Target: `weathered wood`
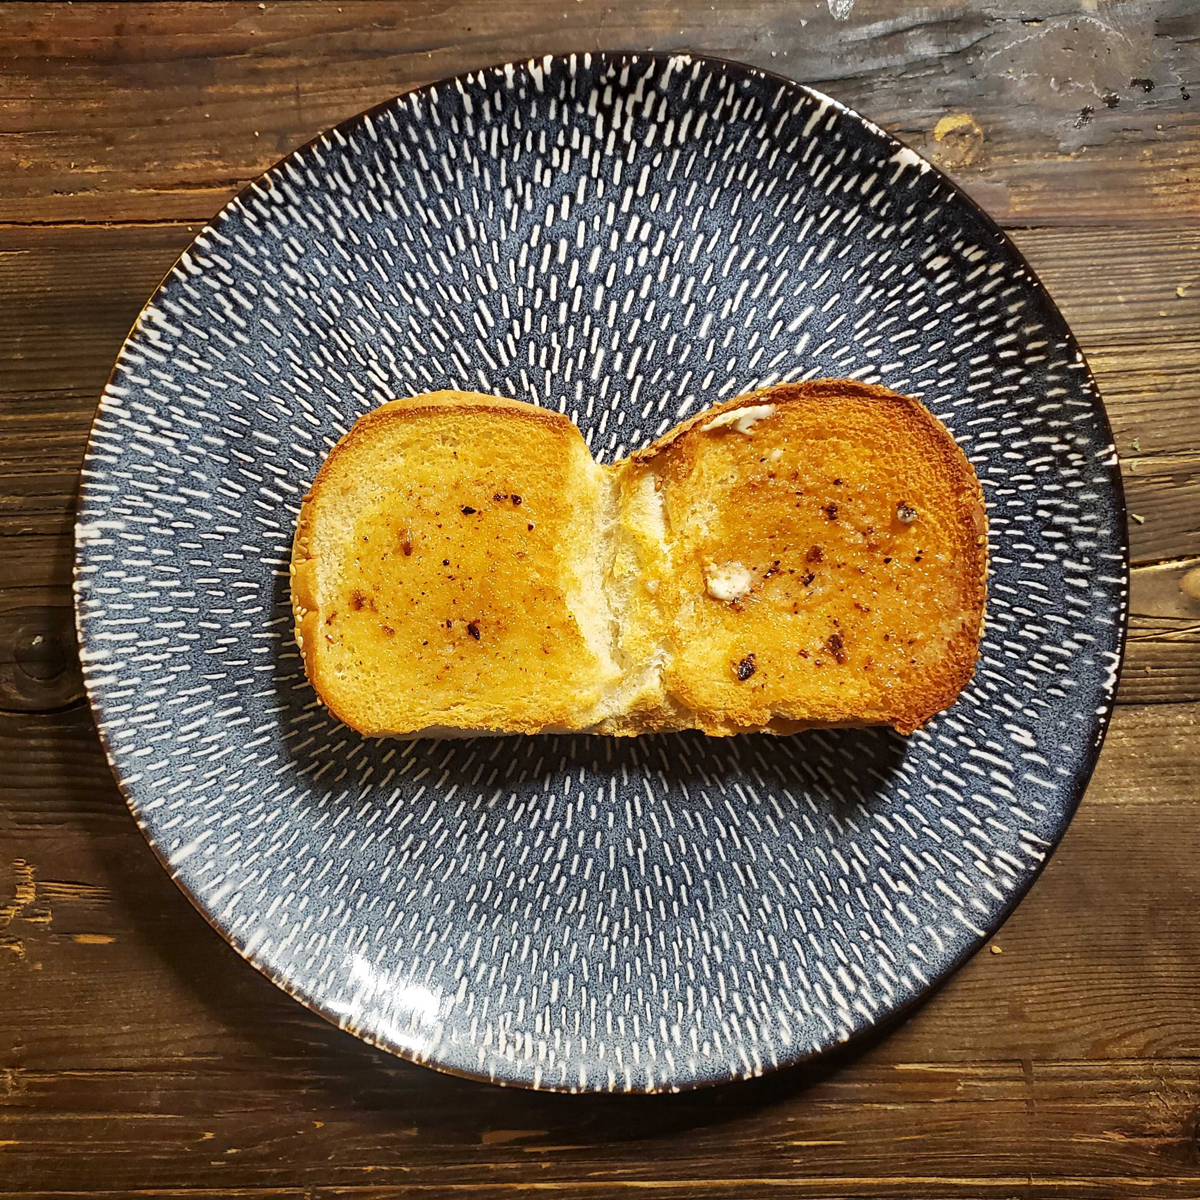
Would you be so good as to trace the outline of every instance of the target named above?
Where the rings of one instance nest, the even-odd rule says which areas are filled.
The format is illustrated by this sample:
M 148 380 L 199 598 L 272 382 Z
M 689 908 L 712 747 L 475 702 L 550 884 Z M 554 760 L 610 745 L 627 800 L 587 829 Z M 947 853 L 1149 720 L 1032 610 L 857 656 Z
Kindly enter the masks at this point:
M 83 684 L 79 668 L 69 586 L 69 561 L 63 555 L 52 563 L 58 584 L 35 593 L 44 603 L 22 603 L 34 589 L 30 583 L 10 589 L 0 586 L 0 712 L 48 712 L 83 702 Z M 1130 620 L 1129 637 L 1117 695 L 1117 705 L 1172 704 L 1200 699 L 1200 616 L 1190 619 L 1133 615 Z
M 233 1168 L 245 1185 L 270 1186 L 295 1180 L 315 1186 L 462 1186 L 484 1175 L 517 1191 L 534 1170 L 539 1185 L 560 1186 L 581 1177 L 625 1189 L 665 1180 L 728 1187 L 740 1181 L 751 1195 L 756 1182 L 805 1183 L 805 1194 L 840 1195 L 846 1183 L 884 1175 L 908 1196 L 974 1171 L 938 1168 L 955 1151 L 963 1122 L 974 1130 L 970 1161 L 991 1163 L 1001 1177 L 1039 1177 L 1053 1187 L 1056 1175 L 1192 1179 L 1190 1117 L 1196 1065 L 1185 1061 L 1074 1063 L 873 1064 L 869 1055 L 853 1073 L 793 1073 L 742 1088 L 649 1100 L 574 1099 L 505 1093 L 396 1064 L 369 1063 L 348 1083 L 313 1077 L 304 1091 L 286 1091 L 287 1077 L 268 1077 L 255 1087 L 228 1074 L 204 1097 L 190 1087 L 186 1068 L 129 1072 L 125 1103 L 116 1102 L 106 1072 L 23 1072 L 18 1081 L 26 1104 L 71 1111 L 68 1120 L 38 1127 L 27 1117 L 12 1124 L 9 1170 L 60 1155 L 58 1175 L 65 1187 L 83 1189 L 136 1154 L 143 1188 L 223 1183 Z M 104 1139 L 86 1135 L 100 1125 L 115 1131 Z M 653 1159 L 638 1151 L 649 1142 L 660 1147 Z M 845 1167 L 848 1152 L 861 1164 L 852 1175 Z
M 802 17 L 792 0 L 726 4 L 647 5 L 635 0 L 547 5 L 465 0 L 453 6 L 422 4 L 383 9 L 368 2 L 318 5 L 286 4 L 22 5 L 5 5 L 6 122 L 13 148 L 7 177 L 0 173 L 0 219 L 24 222 L 204 219 L 247 181 L 317 132 L 409 87 L 507 60 L 616 47 L 693 51 L 738 58 L 821 87 L 939 159 L 1000 219 L 1014 224 L 1139 222 L 1168 224 L 1200 214 L 1200 190 L 1179 186 L 1194 162 L 1200 107 L 1181 86 L 1196 79 L 1196 10 L 1187 0 L 1120 6 L 1053 3 L 929 4 L 916 11 L 884 0 L 805 5 Z M 977 131 L 963 148 L 937 136 L 938 121 L 946 115 L 967 115 Z M 1153 80 L 1151 93 L 1130 81 Z
M 1200 17 L 1190 0 L 899 5 L 892 0 L 748 0 L 645 5 L 635 0 L 385 5 L 343 3 L 0 5 L 0 388 L 0 1197 L 222 1196 L 373 1200 L 395 1195 L 606 1195 L 962 1198 L 1200 1197 L 1200 861 L 1195 852 L 1200 802 L 1200 601 L 1180 586 L 1200 560 Z M 410 86 L 509 58 L 612 46 L 721 53 L 811 82 L 865 112 L 936 160 L 1011 231 L 1075 329 L 1109 407 L 1135 521 L 1129 650 L 1111 728 L 1092 785 L 1058 853 L 994 941 L 899 1027 L 824 1063 L 744 1085 L 672 1098 L 569 1098 L 505 1091 L 433 1074 L 375 1051 L 313 1016 L 244 964 L 189 905 L 146 846 L 114 785 L 83 699 L 70 619 L 71 510 L 87 428 L 118 347 L 140 307 L 196 228 L 248 179 L 324 128 Z
M 1122 454 L 1129 506 L 1145 522 L 1130 525 L 1134 561 L 1147 562 L 1200 553 L 1200 238 L 1183 229 L 1151 232 L 1107 229 L 1068 232 L 1025 229 L 1017 239 L 1070 321 L 1096 373 Z M 90 229 L 0 228 L 0 359 L 13 365 L 0 378 L 5 420 L 0 426 L 0 534 L 22 532 L 64 536 L 70 532 L 78 468 L 94 406 L 124 337 L 142 305 L 191 237 L 187 225 Z
M 357 1043 L 334 1033 L 237 960 L 180 895 L 143 841 L 114 786 L 85 712 L 78 708 L 61 713 L 0 716 L 0 760 L 13 765 L 0 782 L 0 909 L 21 899 L 0 935 L 21 943 L 0 961 L 0 1004 L 11 1019 L 0 1024 L 0 1052 L 31 1068 L 54 1070 L 150 1067 L 180 1056 L 198 1061 L 207 1055 L 294 1060 L 303 1073 L 311 1046 L 322 1045 L 322 1054 L 348 1053 Z M 1059 854 L 997 939 L 1005 954 L 979 956 L 936 997 L 937 1019 L 915 1021 L 875 1051 L 889 1061 L 992 1058 L 1099 1059 L 1107 1057 L 1200 1056 L 1200 955 L 1195 951 L 1194 914 L 1200 899 L 1192 833 L 1200 816 L 1194 775 L 1200 704 L 1119 709 L 1096 777 Z M 1142 915 L 1155 913 L 1155 936 L 1148 937 Z M 64 1040 L 66 1026 L 87 1036 Z
M 224 1180 L 232 1152 L 242 1184 L 354 1184 L 369 1165 L 375 1181 L 449 1185 L 485 1175 L 517 1185 L 533 1155 L 557 1185 L 585 1177 L 641 1182 L 844 1175 L 848 1154 L 860 1179 L 880 1174 L 896 1180 L 897 1195 L 921 1195 L 938 1180 L 930 1162 L 954 1163 L 947 1175 L 971 1175 L 970 1162 L 1002 1174 L 1193 1178 L 1189 1143 L 1200 1076 L 1196 962 L 1180 952 L 1200 896 L 1186 851 L 1185 810 L 1142 804 L 1092 809 L 1090 797 L 1059 855 L 996 941 L 1005 953 L 979 955 L 913 1020 L 865 1053 L 749 1086 L 658 1101 L 571 1100 L 506 1092 L 430 1074 L 363 1046 L 306 1013 L 242 964 L 185 904 L 115 804 L 107 833 L 68 838 L 50 822 L 28 826 L 9 843 L 27 851 L 5 892 L 21 900 L 7 932 L 25 942 L 0 984 L 8 1015 L 0 1051 L 11 1065 L 0 1091 L 0 1135 L 17 1145 L 5 1160 L 11 1184 L 45 1184 L 44 1165 L 53 1162 L 59 1187 L 86 1189 L 89 1180 L 120 1178 L 134 1160 L 140 1187 L 202 1186 Z M 628 1144 L 675 1134 L 649 1161 Z M 1137 913 L 1153 910 L 1157 936 L 1148 940 Z M 35 983 L 13 989 L 18 972 Z M 732 1129 L 740 1152 L 727 1153 Z

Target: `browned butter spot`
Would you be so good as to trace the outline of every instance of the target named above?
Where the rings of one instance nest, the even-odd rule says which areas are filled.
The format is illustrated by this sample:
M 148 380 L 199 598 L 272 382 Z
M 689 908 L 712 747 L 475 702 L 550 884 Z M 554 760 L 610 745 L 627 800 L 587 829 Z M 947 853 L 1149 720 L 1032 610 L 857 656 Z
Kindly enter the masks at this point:
M 844 648 L 843 636 L 839 633 L 835 632 L 826 640 L 826 646 L 839 665 L 844 664 L 847 660 L 847 655 Z

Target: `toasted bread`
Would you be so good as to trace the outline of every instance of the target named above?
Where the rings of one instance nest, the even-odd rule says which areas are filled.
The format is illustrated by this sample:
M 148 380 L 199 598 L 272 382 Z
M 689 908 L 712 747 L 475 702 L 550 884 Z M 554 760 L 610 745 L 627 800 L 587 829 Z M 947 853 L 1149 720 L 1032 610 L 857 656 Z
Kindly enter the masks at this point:
M 589 730 L 624 735 L 691 727 L 716 735 L 879 723 L 909 733 L 954 701 L 974 670 L 985 600 L 986 528 L 980 488 L 971 466 L 946 429 L 915 400 L 853 381 L 829 380 L 768 388 L 708 409 L 614 467 L 599 467 L 566 417 L 518 402 L 454 392 L 392 402 L 361 419 L 330 455 L 302 506 L 293 553 L 293 596 L 297 633 L 309 678 L 334 715 L 364 733 L 395 735 Z
M 590 551 L 605 542 L 613 495 L 612 479 L 592 458 L 578 430 L 565 416 L 513 401 L 454 392 L 441 392 L 384 405 L 360 419 L 329 455 L 303 504 L 293 548 L 292 590 L 297 636 L 309 678 L 326 704 L 342 721 L 365 733 L 404 733 L 436 727 L 529 732 L 586 725 L 603 693 L 620 681 L 603 593 L 602 560 Z
M 822 381 L 771 388 L 705 411 L 631 459 L 627 478 L 654 477 L 661 496 L 665 529 L 658 595 L 670 644 L 664 675 L 664 691 L 708 733 L 885 723 L 907 733 L 952 703 L 974 670 L 985 600 L 986 528 L 979 484 L 965 456 L 942 425 L 917 402 L 883 389 L 848 381 Z

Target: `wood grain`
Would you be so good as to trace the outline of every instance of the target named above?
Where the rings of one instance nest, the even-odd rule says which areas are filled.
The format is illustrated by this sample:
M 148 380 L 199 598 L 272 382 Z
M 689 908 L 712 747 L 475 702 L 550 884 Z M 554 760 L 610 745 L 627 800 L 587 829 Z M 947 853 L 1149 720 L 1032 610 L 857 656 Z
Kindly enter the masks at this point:
M 1125 215 L 1144 224 L 1172 224 L 1200 213 L 1200 190 L 1190 187 L 1200 110 L 1184 85 L 1197 78 L 1196 9 L 1186 0 L 1104 6 L 1055 2 L 956 4 L 944 0 L 915 9 L 886 0 L 860 0 L 848 22 L 834 17 L 839 5 L 763 0 L 705 3 L 646 4 L 634 1 L 496 4 L 491 0 L 464 0 L 460 4 L 299 4 L 5 5 L 3 19 L 9 88 L 1 110 L 14 152 L 11 187 L 0 189 L 0 221 L 204 220 L 243 184 L 317 132 L 409 87 L 512 59 L 611 48 L 704 52 L 741 59 L 821 87 L 940 160 L 1000 219 L 1013 224 L 1096 223 L 1121 190 L 1138 198 Z M 981 132 L 978 148 L 966 153 L 934 137 L 938 119 L 948 113 L 967 113 Z M 1135 77 L 1154 81 L 1153 92 L 1131 84 Z
M 1200 12 L 1191 0 L 983 0 L 910 6 L 890 0 L 584 0 L 383 4 L 0 4 L 0 653 L 0 1198 L 170 1196 L 373 1200 L 396 1195 L 754 1197 L 1200 1198 L 1200 783 L 1200 601 L 1193 572 L 1200 567 Z M 868 114 L 940 164 L 1009 230 L 1065 313 L 1094 370 L 1112 420 L 1134 522 L 1130 638 L 1115 714 L 1095 777 L 1060 850 L 992 943 L 900 1025 L 823 1062 L 751 1083 L 670 1098 L 576 1098 L 509 1092 L 439 1075 L 372 1050 L 299 1007 L 230 951 L 171 882 L 138 832 L 112 780 L 82 696 L 70 598 L 72 507 L 88 426 L 119 345 L 142 304 L 202 222 L 251 177 L 325 128 L 410 86 L 507 59 L 603 47 L 698 50 L 751 62 L 815 85 Z
M 1079 231 L 1023 230 L 1017 239 L 1070 322 L 1096 374 L 1121 452 L 1129 508 L 1144 519 L 1129 529 L 1135 563 L 1200 553 L 1200 232 L 1106 229 Z M 0 359 L 12 364 L 0 380 L 6 419 L 0 429 L 0 531 L 63 535 L 69 531 L 79 463 L 92 413 L 122 341 L 147 298 L 193 236 L 187 225 L 86 228 L 0 228 Z

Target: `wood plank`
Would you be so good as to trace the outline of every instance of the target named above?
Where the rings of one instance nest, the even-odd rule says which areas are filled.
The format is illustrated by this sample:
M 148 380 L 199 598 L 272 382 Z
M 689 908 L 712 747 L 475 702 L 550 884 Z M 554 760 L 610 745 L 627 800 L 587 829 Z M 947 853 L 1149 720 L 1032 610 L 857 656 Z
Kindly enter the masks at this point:
M 1130 608 L 1132 614 L 1149 617 L 1180 620 L 1189 626 L 1200 619 L 1200 557 L 1149 566 L 1134 571 L 1131 580 Z
M 0 712 L 46 712 L 81 703 L 84 692 L 79 668 L 70 589 L 70 560 L 66 549 L 52 559 L 53 585 L 37 590 L 29 576 L 11 589 L 0 585 Z M 1117 705 L 1173 704 L 1200 699 L 1200 614 L 1187 618 L 1134 615 L 1130 619 L 1130 628 L 1117 696 Z M 65 539 L 51 538 L 21 539 L 21 550 L 44 543 L 61 544 Z M 21 602 L 33 598 L 39 603 Z
M 1122 668 L 1118 696 L 1119 703 L 1167 703 L 1200 699 L 1200 559 L 1186 559 L 1135 569 L 1131 574 L 1130 618 L 1125 660 Z
M 1184 1061 L 1030 1064 L 987 1062 L 958 1066 L 918 1063 L 874 1065 L 869 1058 L 851 1072 L 783 1075 L 762 1083 L 664 1098 L 565 1098 L 499 1091 L 399 1064 L 374 1064 L 343 1083 L 315 1078 L 301 1091 L 276 1078 L 247 1087 L 232 1073 L 213 1079 L 203 1094 L 192 1086 L 191 1071 L 22 1073 L 19 1106 L 5 1113 L 7 1175 L 11 1182 L 83 1190 L 94 1179 L 155 1189 L 223 1183 L 233 1167 L 242 1186 L 465 1187 L 484 1178 L 517 1191 L 535 1169 L 540 1190 L 590 1182 L 616 1190 L 670 1184 L 727 1189 L 737 1183 L 803 1187 L 802 1195 L 841 1195 L 846 1184 L 881 1178 L 915 1196 L 922 1187 L 963 1186 L 984 1162 L 1000 1178 L 1038 1179 L 1046 1189 L 1065 1179 L 1200 1181 L 1191 1153 L 1196 1064 Z M 62 1113 L 59 1120 L 38 1122 L 37 1111 Z
M 246 1077 L 289 1062 L 299 1088 L 312 1071 L 337 1073 L 375 1053 L 311 1016 L 238 959 L 182 897 L 140 836 L 111 780 L 86 713 L 0 715 L 0 847 L 0 909 L 10 914 L 0 936 L 10 944 L 0 958 L 0 1063 L 37 1071 L 155 1070 L 179 1060 Z M 1119 709 L 1091 788 L 1058 854 L 996 939 L 1004 953 L 979 955 L 906 1024 L 872 1051 L 878 1061 L 1077 1060 L 1200 1056 L 1200 938 L 1194 918 L 1200 896 L 1193 849 L 1200 794 L 1194 783 L 1200 744 L 1200 704 Z M 1145 914 L 1153 914 L 1155 937 L 1146 937 Z
M 881 0 L 810 6 L 799 20 L 792 0 L 760 0 L 752 4 L 650 6 L 634 0 L 582 5 L 493 4 L 492 0 L 388 8 L 348 0 L 342 4 L 4 5 L 4 91 L 0 117 L 13 150 L 0 168 L 0 221 L 202 220 L 277 158 L 337 122 L 412 86 L 507 60 L 620 46 L 709 53 L 744 60 L 824 88 L 944 163 L 980 202 L 1007 224 L 1086 223 L 1172 224 L 1200 213 L 1200 189 L 1190 186 L 1200 109 L 1182 85 L 1197 79 L 1195 39 L 1199 16 L 1187 0 L 1145 5 L 1066 5 L 1049 0 L 964 7 L 942 0 L 914 10 Z M 967 115 L 975 132 L 966 140 L 937 135 L 940 118 Z M 1137 77 L 1154 81 L 1150 93 L 1130 82 Z
M 1100 386 L 1126 470 L 1135 475 L 1148 471 L 1156 457 L 1200 454 L 1200 229 L 1181 225 L 1171 230 L 1135 233 L 1100 229 L 1014 230 L 1013 238 L 1058 304 L 1081 345 Z
M 1130 527 L 1136 563 L 1200 553 L 1200 238 L 1181 228 L 1161 231 L 1024 231 L 1020 243 L 1042 273 L 1092 361 L 1122 452 L 1129 505 L 1145 522 Z M 85 229 L 0 229 L 0 359 L 13 364 L 0 383 L 5 419 L 0 426 L 0 535 L 22 532 L 66 536 L 70 533 L 79 462 L 94 406 L 125 334 L 146 299 L 190 238 L 187 225 Z
M 568 1197 L 628 1195 L 652 1190 L 656 1196 L 692 1200 L 743 1195 L 762 1196 L 782 1193 L 812 1200 L 845 1200 L 858 1197 L 875 1200 L 884 1186 L 890 1199 L 961 1200 L 965 1197 L 1005 1200 L 1040 1200 L 1044 1197 L 1070 1197 L 1085 1200 L 1123 1200 L 1140 1192 L 1159 1200 L 1195 1200 L 1195 1181 L 1188 1177 L 1172 1179 L 1068 1177 L 1049 1177 L 1037 1171 L 1011 1176 L 962 1175 L 951 1177 L 899 1177 L 887 1175 L 798 1177 L 794 1176 L 750 1180 L 732 1179 L 625 1181 L 601 1178 L 516 1182 L 493 1181 L 487 1173 L 467 1184 L 418 1184 L 405 1180 L 402 1195 L 446 1197 L 466 1195 L 488 1198 L 541 1195 Z M 357 1184 L 315 1188 L 215 1186 L 136 1190 L 126 1189 L 0 1192 L 0 1200 L 72 1200 L 93 1197 L 115 1200 L 150 1197 L 186 1200 L 220 1200 L 225 1197 L 263 1200 L 395 1200 L 397 1184 Z M 535 1162 L 528 1173 L 537 1175 Z

